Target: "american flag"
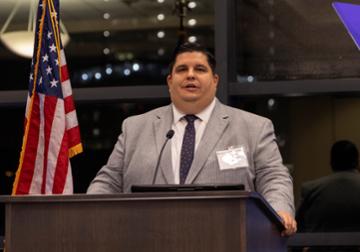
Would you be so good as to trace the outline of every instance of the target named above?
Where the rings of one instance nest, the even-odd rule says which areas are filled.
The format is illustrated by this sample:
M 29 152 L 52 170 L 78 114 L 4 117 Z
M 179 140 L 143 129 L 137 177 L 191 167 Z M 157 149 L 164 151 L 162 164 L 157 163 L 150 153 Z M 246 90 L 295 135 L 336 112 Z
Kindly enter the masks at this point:
M 82 152 L 82 147 L 77 117 L 73 100 L 71 86 L 64 53 L 61 42 L 59 26 L 59 0 L 39 0 L 37 15 L 37 23 L 35 33 L 34 53 L 32 61 L 27 102 L 25 116 L 25 130 L 19 164 L 13 188 L 13 195 L 22 194 L 71 194 L 73 190 L 72 172 L 69 158 Z

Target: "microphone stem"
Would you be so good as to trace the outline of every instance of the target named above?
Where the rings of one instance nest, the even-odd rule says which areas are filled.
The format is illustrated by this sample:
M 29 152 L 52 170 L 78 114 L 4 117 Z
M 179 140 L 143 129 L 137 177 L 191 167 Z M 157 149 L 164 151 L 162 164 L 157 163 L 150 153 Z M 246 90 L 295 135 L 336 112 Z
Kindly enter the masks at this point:
M 162 147 L 160 152 L 159 157 L 157 161 L 156 167 L 153 179 L 152 184 L 155 184 L 155 182 L 157 175 L 159 167 L 159 166 L 161 159 L 163 151 L 166 145 L 169 140 L 169 138 L 167 138 Z

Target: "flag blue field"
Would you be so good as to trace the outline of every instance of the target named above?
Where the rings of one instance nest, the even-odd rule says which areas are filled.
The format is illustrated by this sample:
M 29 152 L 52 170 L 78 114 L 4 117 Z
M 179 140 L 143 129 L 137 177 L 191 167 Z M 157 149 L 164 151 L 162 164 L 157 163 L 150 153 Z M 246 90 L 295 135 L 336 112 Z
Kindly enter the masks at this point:
M 360 5 L 353 4 L 341 2 L 333 2 L 333 4 L 332 5 L 350 35 L 354 41 L 358 49 L 360 50 Z

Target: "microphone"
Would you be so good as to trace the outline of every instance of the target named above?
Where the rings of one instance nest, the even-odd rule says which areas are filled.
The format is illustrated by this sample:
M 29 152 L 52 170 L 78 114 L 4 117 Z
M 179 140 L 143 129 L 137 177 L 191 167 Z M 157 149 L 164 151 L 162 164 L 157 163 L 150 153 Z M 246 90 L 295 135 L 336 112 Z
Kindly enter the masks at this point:
M 163 151 L 168 141 L 173 137 L 175 133 L 174 130 L 170 129 L 167 133 L 166 135 L 166 139 L 163 145 L 159 154 L 155 170 L 154 175 L 152 182 L 152 185 L 156 184 L 155 183 L 155 182 L 157 175 Z

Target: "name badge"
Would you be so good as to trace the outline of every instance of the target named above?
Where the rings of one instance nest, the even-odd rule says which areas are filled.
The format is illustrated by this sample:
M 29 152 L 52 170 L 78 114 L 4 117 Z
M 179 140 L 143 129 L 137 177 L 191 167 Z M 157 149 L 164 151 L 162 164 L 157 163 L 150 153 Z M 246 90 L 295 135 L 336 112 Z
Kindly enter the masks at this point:
M 249 166 L 247 157 L 243 146 L 239 146 L 241 147 L 230 147 L 229 149 L 216 152 L 217 157 L 220 169 L 221 170 L 235 169 L 248 167 Z

